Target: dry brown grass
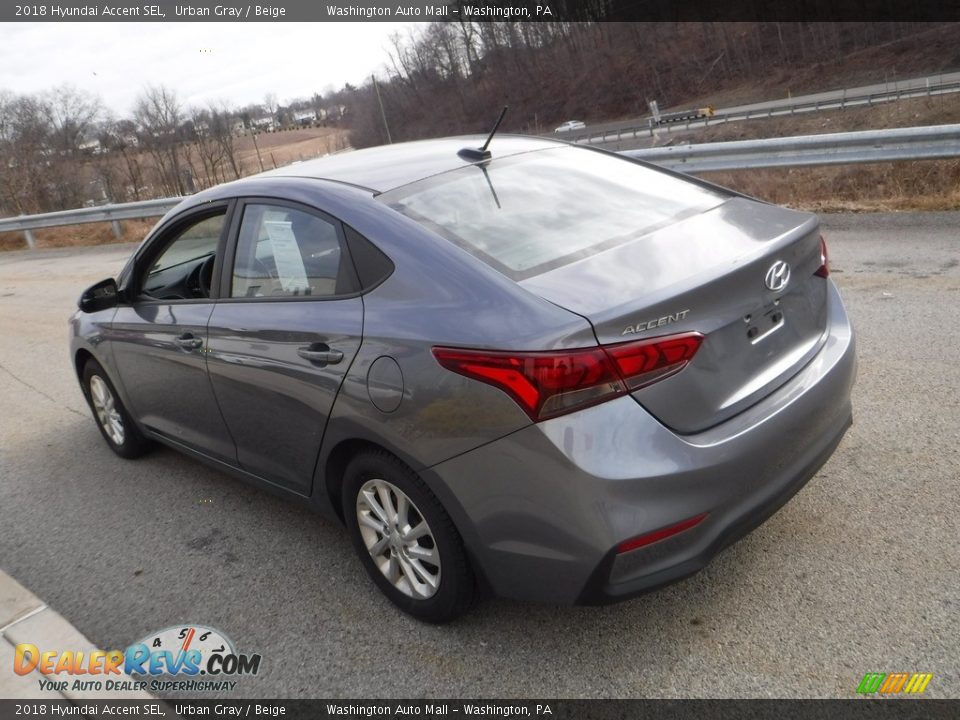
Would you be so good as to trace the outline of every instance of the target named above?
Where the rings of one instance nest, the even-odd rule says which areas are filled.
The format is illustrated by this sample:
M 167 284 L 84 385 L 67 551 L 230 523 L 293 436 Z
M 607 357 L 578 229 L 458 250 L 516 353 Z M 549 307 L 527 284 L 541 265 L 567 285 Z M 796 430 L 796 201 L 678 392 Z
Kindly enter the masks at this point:
M 321 127 L 300 129 L 260 134 L 256 137 L 265 170 L 280 167 L 299 161 L 304 161 L 342 150 L 348 145 L 348 132 L 339 128 L 327 128 Z M 239 159 L 245 175 L 259 172 L 259 165 L 253 140 L 248 134 L 237 140 L 236 146 Z
M 122 236 L 119 240 L 114 236 L 111 223 L 95 223 L 35 230 L 34 234 L 38 248 L 46 248 L 99 245 L 114 243 L 139 242 L 154 225 L 157 218 L 143 220 L 130 220 L 121 222 Z M 0 232 L 0 251 L 21 250 L 27 247 L 23 232 Z
M 788 168 L 706 173 L 703 178 L 719 184 L 774 203 L 817 212 L 936 210 L 960 210 L 960 160 L 942 160 L 876 164 L 855 166 L 831 166 L 811 168 Z
M 960 210 L 960 159 L 951 159 L 803 168 L 784 168 L 705 173 L 705 179 L 775 203 L 822 212 L 851 211 Z M 696 143 L 887 128 L 960 123 L 960 93 L 889 103 L 872 107 L 862 107 L 722 125 L 709 128 L 688 139 Z

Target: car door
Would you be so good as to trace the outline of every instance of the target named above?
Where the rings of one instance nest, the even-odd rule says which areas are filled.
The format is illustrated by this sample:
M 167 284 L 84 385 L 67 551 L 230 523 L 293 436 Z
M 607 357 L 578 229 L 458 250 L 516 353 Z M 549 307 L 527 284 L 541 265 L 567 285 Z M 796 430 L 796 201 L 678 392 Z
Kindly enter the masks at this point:
M 130 279 L 123 294 L 131 300 L 119 306 L 113 320 L 109 338 L 114 361 L 136 417 L 150 430 L 181 445 L 232 464 L 236 463 L 235 447 L 217 406 L 206 368 L 206 326 L 213 308 L 227 232 L 228 202 L 210 204 L 179 217 L 156 235 L 138 252 Z
M 362 339 L 363 305 L 358 292 L 359 285 L 339 221 L 305 206 L 273 200 L 249 199 L 237 208 L 222 281 L 223 295 L 209 318 L 207 359 L 212 385 L 226 424 L 236 442 L 238 462 L 244 470 L 301 494 L 308 495 L 326 423 L 345 375 L 358 350 Z

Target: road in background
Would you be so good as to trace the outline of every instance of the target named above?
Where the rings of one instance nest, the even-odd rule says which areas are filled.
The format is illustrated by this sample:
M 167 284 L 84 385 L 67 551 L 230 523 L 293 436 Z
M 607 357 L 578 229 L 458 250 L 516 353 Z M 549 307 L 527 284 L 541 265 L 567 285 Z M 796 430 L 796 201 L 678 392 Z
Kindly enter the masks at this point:
M 960 367 L 955 360 L 960 341 L 960 213 L 826 216 L 825 223 L 834 274 L 859 335 L 860 373 L 854 395 L 855 423 L 829 463 L 784 509 L 690 580 L 629 602 L 604 608 L 571 608 L 488 600 L 462 621 L 441 628 L 419 624 L 395 610 L 370 583 L 340 527 L 164 448 L 138 461 L 123 461 L 107 450 L 82 399 L 68 357 L 66 320 L 82 287 L 118 271 L 132 245 L 0 253 L 0 565 L 104 648 L 122 647 L 154 630 L 189 621 L 220 628 L 243 651 L 263 654 L 262 675 L 241 680 L 233 697 L 391 696 L 562 697 L 814 696 L 850 698 L 865 672 L 933 672 L 928 697 L 960 697 L 960 663 L 955 648 L 960 629 L 960 593 L 954 563 L 960 555 L 960 448 Z
M 714 118 L 662 124 L 655 128 L 655 133 L 652 137 L 646 116 L 620 121 L 587 125 L 585 130 L 552 134 L 556 138 L 574 142 L 607 145 L 617 141 L 636 140 L 630 144 L 616 147 L 620 149 L 665 144 L 656 136 L 663 136 L 669 139 L 672 134 L 719 124 L 723 122 L 765 118 L 793 114 L 792 108 L 797 108 L 796 113 L 813 112 L 845 106 L 853 106 L 869 104 L 865 97 L 886 95 L 893 101 L 900 96 L 905 98 L 960 92 L 960 72 L 948 72 L 915 78 L 794 96 L 729 107 L 716 107 Z M 662 108 L 662 112 L 682 110 L 685 106 Z M 949 87 L 940 89 L 941 84 Z M 873 103 L 882 101 L 874 98 Z
M 822 103 L 827 104 L 843 100 L 849 97 L 890 93 L 905 93 L 931 88 L 960 81 L 960 72 L 948 72 L 901 80 L 893 80 L 886 82 L 849 88 L 845 88 L 754 103 L 725 108 L 721 111 L 728 113 L 742 113 L 786 108 L 799 103 Z

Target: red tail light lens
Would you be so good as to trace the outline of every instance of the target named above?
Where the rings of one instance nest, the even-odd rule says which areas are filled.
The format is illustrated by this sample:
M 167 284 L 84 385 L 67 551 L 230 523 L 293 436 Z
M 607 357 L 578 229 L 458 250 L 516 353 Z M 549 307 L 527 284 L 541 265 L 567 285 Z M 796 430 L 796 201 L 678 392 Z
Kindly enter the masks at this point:
M 629 390 L 635 390 L 666 378 L 680 371 L 692 358 L 699 348 L 704 337 L 698 333 L 688 333 L 672 336 L 606 346 L 605 351 L 614 362 L 620 375 L 624 380 Z
M 599 348 L 584 350 L 545 353 L 533 352 L 516 353 L 444 348 L 433 348 L 433 354 L 442 366 L 454 372 L 497 387 L 512 397 L 535 422 L 623 394 L 626 390 L 603 350 Z
M 821 277 L 825 278 L 829 277 L 829 262 L 827 246 L 824 238 L 821 234 L 820 238 L 821 252 L 821 262 L 820 266 L 814 274 Z
M 507 352 L 437 347 L 432 351 L 440 365 L 453 372 L 494 386 L 510 395 L 535 422 L 605 401 L 660 380 L 681 370 L 694 355 L 703 338 L 697 332 L 581 350 L 548 352 Z

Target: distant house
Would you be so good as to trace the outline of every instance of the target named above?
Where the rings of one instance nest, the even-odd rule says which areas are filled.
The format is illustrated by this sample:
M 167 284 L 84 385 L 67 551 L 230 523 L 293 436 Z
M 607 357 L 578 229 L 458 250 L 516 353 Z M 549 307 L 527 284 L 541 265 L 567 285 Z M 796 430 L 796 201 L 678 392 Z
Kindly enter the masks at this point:
M 274 119 L 269 116 L 262 116 L 251 119 L 251 124 L 254 128 L 265 131 L 273 131 L 276 127 Z
M 302 111 L 294 114 L 293 116 L 294 124 L 302 126 L 308 126 L 313 124 L 317 119 L 313 111 Z
M 102 147 L 99 139 L 95 137 L 84 137 L 80 139 L 77 147 L 80 152 L 95 154 L 98 154 L 102 152 Z

